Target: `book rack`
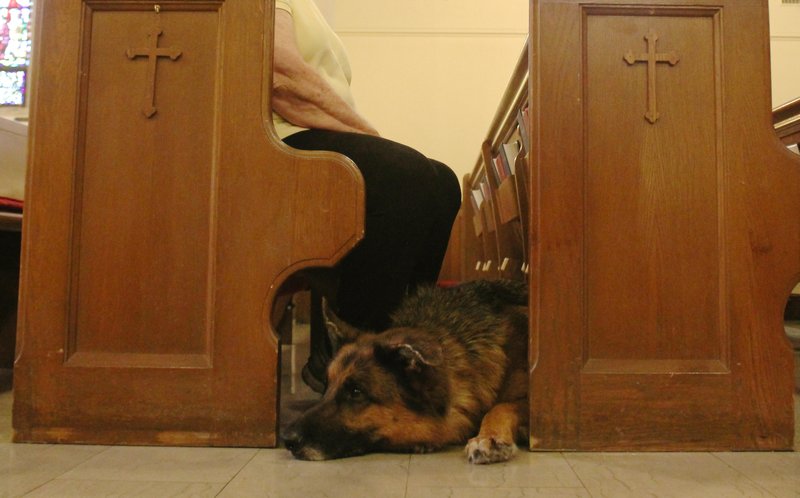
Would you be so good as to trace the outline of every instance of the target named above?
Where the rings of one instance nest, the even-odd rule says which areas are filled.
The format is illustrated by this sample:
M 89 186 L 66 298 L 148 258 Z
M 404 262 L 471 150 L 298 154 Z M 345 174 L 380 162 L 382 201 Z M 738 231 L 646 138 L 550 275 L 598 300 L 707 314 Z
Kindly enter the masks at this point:
M 529 271 L 529 182 L 527 165 L 529 150 L 527 113 L 528 99 L 528 52 L 526 43 L 485 139 L 482 144 L 479 157 L 471 173 L 464 177 L 462 210 L 455 228 L 453 245 L 460 243 L 462 250 L 457 257 L 452 250 L 450 256 L 461 258 L 460 265 L 450 265 L 458 268 L 458 275 L 449 276 L 461 281 L 482 278 L 503 278 L 524 280 Z

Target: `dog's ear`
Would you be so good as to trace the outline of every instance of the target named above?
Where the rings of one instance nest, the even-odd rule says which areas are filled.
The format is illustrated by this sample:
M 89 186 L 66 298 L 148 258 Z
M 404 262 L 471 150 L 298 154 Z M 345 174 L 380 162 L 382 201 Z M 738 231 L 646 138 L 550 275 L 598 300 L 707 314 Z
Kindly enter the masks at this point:
M 359 329 L 347 323 L 339 318 L 328 305 L 327 300 L 323 298 L 322 311 L 322 315 L 329 337 L 331 340 L 334 351 L 338 350 L 342 345 L 354 342 L 360 336 L 368 332 Z
M 375 357 L 396 374 L 403 389 L 402 396 L 407 405 L 417 411 L 437 416 L 445 416 L 449 405 L 449 381 L 445 369 L 441 368 L 444 364 L 444 354 L 442 346 L 436 339 L 422 332 L 409 329 L 386 331 L 380 335 L 375 345 Z
M 443 364 L 443 351 L 441 345 L 433 339 L 422 334 L 417 334 L 407 331 L 402 331 L 397 333 L 389 333 L 377 343 L 376 353 L 379 357 L 401 367 L 408 373 L 419 373 L 430 367 L 437 367 Z

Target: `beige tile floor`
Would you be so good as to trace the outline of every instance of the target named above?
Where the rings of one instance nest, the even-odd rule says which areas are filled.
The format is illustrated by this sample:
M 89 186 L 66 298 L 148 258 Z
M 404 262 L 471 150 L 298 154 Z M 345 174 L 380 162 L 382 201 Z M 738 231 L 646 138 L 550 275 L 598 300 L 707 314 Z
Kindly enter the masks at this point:
M 11 445 L 11 373 L 0 371 L 0 497 L 30 496 L 41 497 L 139 496 L 144 497 L 332 497 L 442 498 L 567 497 L 800 497 L 800 453 L 665 453 L 645 454 L 623 453 L 520 453 L 509 463 L 492 466 L 469 466 L 458 448 L 432 455 L 377 455 L 327 462 L 296 462 L 285 450 L 37 445 Z M 307 404 L 312 396 L 302 383 L 288 375 L 284 379 L 284 392 L 294 392 L 282 409 L 286 419 Z M 301 346 L 295 348 L 296 365 L 306 355 Z M 285 371 L 290 370 L 291 354 L 285 354 Z M 800 418 L 800 400 L 795 400 L 796 417 Z

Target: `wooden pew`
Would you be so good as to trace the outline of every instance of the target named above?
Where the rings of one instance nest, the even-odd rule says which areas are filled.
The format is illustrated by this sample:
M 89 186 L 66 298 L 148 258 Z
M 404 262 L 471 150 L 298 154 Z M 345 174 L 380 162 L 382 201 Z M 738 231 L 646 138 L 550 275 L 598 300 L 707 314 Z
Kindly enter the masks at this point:
M 536 311 L 532 320 L 531 447 L 539 448 L 683 450 L 790 449 L 793 443 L 793 357 L 784 333 L 782 311 L 800 273 L 800 161 L 785 152 L 771 128 L 767 2 L 759 0 L 648 2 L 604 2 L 590 5 L 552 0 L 534 1 L 532 21 L 532 121 L 538 124 L 532 139 L 532 174 L 538 178 L 532 222 L 531 302 Z
M 532 0 L 527 92 L 519 92 L 521 62 L 496 115 L 509 117 L 525 99 L 508 96 L 526 93 L 530 113 L 529 150 L 523 165 L 529 199 L 527 231 L 531 319 L 530 366 L 531 448 L 551 450 L 702 450 L 791 449 L 793 442 L 793 358 L 783 331 L 783 309 L 800 272 L 800 159 L 783 151 L 771 126 L 766 0 L 744 0 L 659 2 L 610 0 L 589 4 L 567 0 Z M 483 272 L 471 270 L 472 260 L 495 260 L 511 239 L 495 231 L 487 238 L 486 222 L 496 218 L 497 190 L 488 168 L 510 120 L 495 119 L 486 142 L 480 146 L 482 159 L 466 180 L 462 233 L 474 236 L 469 223 L 475 219 L 479 243 L 463 240 L 465 278 L 497 278 L 495 267 Z M 796 101 L 776 111 L 774 120 L 784 143 L 797 143 Z M 494 188 L 479 214 L 467 195 L 484 181 Z
M 797 153 L 800 142 L 800 97 L 781 105 L 773 110 L 773 121 L 777 135 L 786 146 L 794 146 L 793 150 Z M 797 364 L 795 368 L 795 386 L 796 392 L 800 393 L 800 338 L 796 330 L 800 327 L 800 283 L 793 289 L 784 312 L 784 319 L 788 322 L 786 330 L 795 352 L 795 360 Z
M 773 110 L 773 122 L 777 133 L 782 142 L 788 145 L 797 145 L 800 141 L 800 97 L 781 105 Z
M 465 182 L 461 232 L 463 276 L 528 278 L 531 290 L 531 448 L 606 450 L 786 449 L 792 446 L 792 358 L 783 333 L 781 311 L 800 270 L 800 163 L 782 151 L 769 122 L 766 0 L 603 1 L 531 0 L 531 37 L 487 140 L 476 146 L 482 160 Z M 363 188 L 354 165 L 332 154 L 300 154 L 281 146 L 263 123 L 268 115 L 272 3 L 253 0 L 169 2 L 155 12 L 151 2 L 87 0 L 83 4 L 41 0 L 36 56 L 33 143 L 25 220 L 19 353 L 15 373 L 14 427 L 17 441 L 259 446 L 276 443 L 277 341 L 268 314 L 281 285 L 295 271 L 311 265 L 331 265 L 358 241 L 363 225 Z M 530 145 L 516 165 L 517 218 L 500 215 L 497 198 L 502 182 L 490 176 L 495 153 L 514 134 L 508 111 L 527 102 L 531 125 L 520 137 Z M 145 60 L 134 57 L 149 36 L 177 57 L 158 62 L 157 79 L 149 79 Z M 509 275 L 499 268 L 516 254 L 530 270 Z M 473 211 L 470 193 L 486 182 L 486 202 Z M 676 52 L 659 63 L 647 63 L 650 43 L 655 54 Z
M 271 131 L 269 103 L 274 11 L 272 1 L 249 0 L 153 2 L 121 0 L 37 1 L 30 156 L 24 221 L 19 331 L 14 379 L 14 441 L 126 444 L 269 446 L 276 444 L 279 341 L 270 323 L 272 304 L 283 282 L 307 266 L 331 266 L 357 243 L 363 232 L 363 180 L 350 160 L 328 153 L 300 153 L 283 146 Z
M 22 228 L 22 214 L 18 213 L 4 212 L 0 211 L 0 230 L 9 231 L 20 232 Z
M 525 130 L 520 130 L 520 113 L 527 104 L 528 94 L 528 50 L 526 45 L 521 54 L 481 147 L 479 157 L 471 173 L 465 177 L 462 188 L 464 195 L 461 214 L 458 219 L 457 233 L 461 238 L 460 244 L 463 248 L 461 279 L 496 278 L 524 279 L 527 272 L 528 236 L 528 206 L 527 151 L 523 149 L 510 160 L 515 162 L 514 167 L 516 174 L 499 177 L 501 148 L 504 144 L 521 143 Z

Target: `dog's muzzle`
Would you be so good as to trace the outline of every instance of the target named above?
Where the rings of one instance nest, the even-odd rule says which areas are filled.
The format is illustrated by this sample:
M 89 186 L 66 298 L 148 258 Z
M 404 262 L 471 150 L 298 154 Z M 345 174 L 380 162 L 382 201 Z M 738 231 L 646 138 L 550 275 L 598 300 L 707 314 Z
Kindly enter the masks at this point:
M 296 459 L 311 461 L 319 461 L 328 459 L 323 452 L 315 448 L 307 446 L 304 441 L 303 438 L 296 430 L 289 428 L 283 433 L 282 438 L 285 446 L 292 454 Z

